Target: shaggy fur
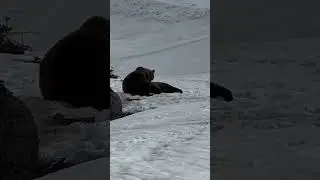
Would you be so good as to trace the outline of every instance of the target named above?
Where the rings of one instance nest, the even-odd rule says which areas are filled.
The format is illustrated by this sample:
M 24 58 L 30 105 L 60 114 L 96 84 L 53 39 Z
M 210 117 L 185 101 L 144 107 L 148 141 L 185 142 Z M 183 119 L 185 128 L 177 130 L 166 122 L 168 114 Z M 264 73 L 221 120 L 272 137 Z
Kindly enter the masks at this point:
M 123 93 L 128 93 L 132 95 L 149 96 L 153 94 L 160 94 L 162 90 L 158 87 L 152 84 L 151 82 L 154 78 L 154 76 L 155 70 L 151 70 L 143 67 L 139 67 L 134 71 L 130 73 L 130 74 L 126 76 L 122 83 Z
M 163 82 L 153 82 L 151 83 L 161 89 L 161 92 L 164 93 L 174 93 L 178 92 L 179 93 L 183 93 L 183 91 L 182 90 L 171 85 Z
M 99 110 L 108 109 L 110 108 L 110 47 L 109 39 L 110 29 L 110 21 L 100 16 L 94 16 L 85 21 L 79 29 L 72 32 L 55 44 L 46 54 L 40 63 L 39 84 L 42 96 L 47 100 L 67 102 L 76 107 L 85 107 L 90 106 Z
M 210 82 L 210 98 L 212 98 L 223 97 L 225 101 L 229 102 L 233 100 L 233 96 L 231 91 L 228 89 L 217 84 Z

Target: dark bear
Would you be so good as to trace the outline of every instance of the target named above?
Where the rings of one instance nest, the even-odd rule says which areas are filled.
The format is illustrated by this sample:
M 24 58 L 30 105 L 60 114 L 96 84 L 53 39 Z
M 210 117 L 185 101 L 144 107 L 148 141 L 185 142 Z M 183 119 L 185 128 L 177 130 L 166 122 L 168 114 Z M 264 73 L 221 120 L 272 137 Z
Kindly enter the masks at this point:
M 75 107 L 86 107 L 90 106 L 96 109 L 101 110 L 110 108 L 110 45 L 109 41 L 110 27 L 110 20 L 97 16 L 95 16 L 88 19 L 82 24 L 80 28 L 72 32 L 57 42 L 45 55 L 43 59 L 40 63 L 39 84 L 41 93 L 45 100 L 58 101 L 63 101 L 68 103 Z
M 212 98 L 223 97 L 225 101 L 229 102 L 233 100 L 233 96 L 231 91 L 228 89 L 224 87 L 222 87 L 222 86 L 212 82 L 210 82 L 210 98 Z
M 160 88 L 162 93 L 173 93 L 177 92 L 182 93 L 184 92 L 182 90 L 171 85 L 166 83 L 160 82 L 152 82 L 152 84 Z
M 130 74 L 126 76 L 122 83 L 122 88 L 124 93 L 128 93 L 132 95 L 149 96 L 153 94 L 160 94 L 162 90 L 158 87 L 152 84 L 151 82 L 154 78 L 154 76 L 155 70 L 151 70 L 143 67 L 139 67 L 134 71 L 130 73 Z

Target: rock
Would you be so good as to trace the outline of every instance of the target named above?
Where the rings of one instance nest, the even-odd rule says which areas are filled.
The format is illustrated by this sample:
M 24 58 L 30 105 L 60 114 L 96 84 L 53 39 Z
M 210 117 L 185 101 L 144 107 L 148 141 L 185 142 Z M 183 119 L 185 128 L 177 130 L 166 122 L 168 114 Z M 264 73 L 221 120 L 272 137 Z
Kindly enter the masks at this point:
M 33 179 L 33 176 L 38 167 L 39 153 L 39 144 L 38 129 L 35 121 L 31 112 L 25 104 L 19 99 L 14 96 L 5 86 L 2 81 L 0 84 L 0 179 L 5 180 L 29 180 Z
M 120 96 L 115 92 L 111 89 L 110 94 L 110 112 L 111 120 L 116 119 L 120 117 L 122 117 L 123 112 L 122 111 L 122 102 Z
M 72 117 L 73 116 L 66 117 L 65 114 L 57 113 L 52 117 L 54 121 L 62 125 L 67 125 L 76 122 L 86 123 L 101 122 L 108 120 L 112 120 L 120 118 L 124 116 L 128 115 L 128 113 L 123 113 L 122 108 L 122 101 L 120 96 L 110 88 L 110 109 L 104 109 L 106 110 L 96 112 L 94 116 L 90 116 Z

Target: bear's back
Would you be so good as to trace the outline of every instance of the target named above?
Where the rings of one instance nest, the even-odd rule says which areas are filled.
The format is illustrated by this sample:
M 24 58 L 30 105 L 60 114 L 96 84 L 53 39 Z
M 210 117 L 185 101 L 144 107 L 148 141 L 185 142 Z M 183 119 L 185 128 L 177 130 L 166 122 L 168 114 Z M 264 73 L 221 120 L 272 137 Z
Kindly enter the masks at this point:
M 98 99 L 94 96 L 107 96 L 102 93 L 109 94 L 108 90 L 109 84 L 109 65 L 108 61 L 109 55 L 109 45 L 106 41 L 92 38 L 88 35 L 79 31 L 75 31 L 56 43 L 48 52 L 40 64 L 40 70 L 39 74 L 40 88 L 41 92 L 45 99 L 50 100 L 65 101 L 77 106 L 89 106 L 96 103 L 92 99 Z
M 129 90 L 135 88 L 133 89 L 139 88 L 140 85 L 141 87 L 141 84 L 148 83 L 149 81 L 146 77 L 144 72 L 138 71 L 134 71 L 130 73 L 125 77 L 125 78 L 122 83 L 123 91 L 126 92 L 131 91 Z

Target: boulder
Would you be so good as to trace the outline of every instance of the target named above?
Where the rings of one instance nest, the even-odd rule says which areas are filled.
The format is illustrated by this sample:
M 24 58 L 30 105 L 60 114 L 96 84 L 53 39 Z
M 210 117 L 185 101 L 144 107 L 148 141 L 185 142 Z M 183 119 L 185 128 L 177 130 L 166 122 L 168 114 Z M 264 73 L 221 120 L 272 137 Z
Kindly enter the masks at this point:
M 0 179 L 5 180 L 29 180 L 33 179 L 33 176 L 38 167 L 39 153 L 39 142 L 38 129 L 35 121 L 33 116 L 31 112 L 25 104 L 19 99 L 14 96 L 5 86 L 1 80 L 0 85 Z
M 122 107 L 122 102 L 120 96 L 110 88 L 111 89 L 110 92 L 110 112 L 111 120 L 119 118 L 123 116 Z

